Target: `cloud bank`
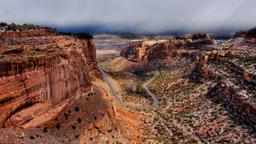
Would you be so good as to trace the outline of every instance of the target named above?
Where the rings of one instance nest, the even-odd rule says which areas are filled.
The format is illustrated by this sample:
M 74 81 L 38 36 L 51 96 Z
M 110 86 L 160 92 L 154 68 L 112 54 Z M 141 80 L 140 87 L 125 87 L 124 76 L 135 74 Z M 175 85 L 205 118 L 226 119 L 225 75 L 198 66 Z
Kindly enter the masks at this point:
M 181 30 L 186 31 L 208 31 L 228 28 L 241 29 L 250 28 L 256 26 L 256 8 L 255 10 L 256 0 L 0 0 L 0 21 L 23 23 L 31 23 L 55 26 L 61 29 L 67 29 L 67 27 L 72 27 L 75 29 L 83 28 L 99 30 L 99 29 L 113 31 L 147 32 L 155 33 L 160 32 Z

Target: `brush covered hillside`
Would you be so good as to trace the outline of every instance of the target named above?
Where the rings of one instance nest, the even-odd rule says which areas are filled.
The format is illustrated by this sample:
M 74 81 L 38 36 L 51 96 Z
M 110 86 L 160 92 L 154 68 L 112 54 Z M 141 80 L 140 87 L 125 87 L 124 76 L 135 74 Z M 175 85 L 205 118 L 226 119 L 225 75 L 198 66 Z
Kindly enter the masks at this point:
M 129 43 L 121 50 L 120 55 L 115 57 L 111 60 L 107 60 L 98 64 L 107 70 L 114 80 L 118 82 L 120 86 L 119 94 L 122 99 L 122 102 L 135 111 L 139 111 L 143 118 L 146 129 L 144 134 L 144 143 L 248 143 L 256 143 L 256 49 L 256 37 L 255 29 L 236 33 L 233 38 L 226 40 L 216 40 L 207 34 L 193 34 L 178 38 L 158 40 L 153 39 Z

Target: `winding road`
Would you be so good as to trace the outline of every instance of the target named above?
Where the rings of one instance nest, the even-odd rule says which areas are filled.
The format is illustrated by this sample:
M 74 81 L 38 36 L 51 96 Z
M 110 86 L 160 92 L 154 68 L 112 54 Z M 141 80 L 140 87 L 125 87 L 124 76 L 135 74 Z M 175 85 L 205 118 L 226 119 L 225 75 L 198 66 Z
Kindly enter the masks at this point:
M 111 92 L 111 93 L 115 98 L 117 102 L 123 106 L 132 107 L 132 108 L 141 109 L 147 109 L 147 110 L 155 108 L 159 105 L 159 101 L 156 95 L 151 92 L 148 88 L 148 86 L 159 74 L 159 72 L 156 72 L 154 76 L 155 77 L 153 77 L 145 83 L 144 82 L 143 87 L 146 91 L 148 95 L 152 97 L 153 101 L 153 104 L 151 105 L 141 105 L 125 102 L 123 101 L 121 96 L 119 96 L 113 87 L 110 78 L 109 80 L 109 76 L 103 69 L 99 68 L 102 74 L 104 80 L 108 86 Z
M 153 77 L 145 83 L 144 82 L 143 87 L 146 91 L 148 95 L 152 97 L 153 101 L 153 105 L 152 103 L 151 108 L 157 107 L 159 103 L 159 99 L 157 98 L 155 94 L 154 94 L 148 89 L 148 85 L 152 82 L 153 82 L 153 81 L 159 74 L 159 72 L 156 72 L 154 76 L 155 77 Z

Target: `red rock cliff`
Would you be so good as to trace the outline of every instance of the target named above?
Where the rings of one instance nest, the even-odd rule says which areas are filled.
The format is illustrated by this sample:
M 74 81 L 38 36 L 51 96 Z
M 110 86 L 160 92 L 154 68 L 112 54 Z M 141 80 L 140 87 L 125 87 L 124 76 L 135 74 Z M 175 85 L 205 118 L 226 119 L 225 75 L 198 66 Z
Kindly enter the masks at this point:
M 34 31 L 20 32 L 14 32 L 0 33 L 0 126 L 4 127 L 21 125 L 34 118 L 30 113 L 21 116 L 21 118 L 13 120 L 12 116 L 27 108 L 31 109 L 32 114 L 42 113 L 56 106 L 61 105 L 81 93 L 89 90 L 91 86 L 90 76 L 89 75 L 90 71 L 97 68 L 96 59 L 96 52 L 93 40 L 89 39 L 80 39 L 72 37 L 57 35 L 54 31 L 48 30 L 32 30 Z M 34 104 L 41 104 L 44 109 L 33 109 Z
M 184 48 L 185 49 L 198 49 L 206 45 L 211 45 L 215 43 L 214 39 L 212 38 L 207 34 L 190 34 L 192 35 L 188 35 L 182 39 L 178 40 L 177 39 L 161 40 L 147 40 L 143 42 L 138 42 L 129 44 L 121 51 L 120 55 L 131 61 L 135 61 L 137 62 L 144 61 L 148 62 L 156 60 L 161 60 L 166 59 L 169 57 L 178 49 Z

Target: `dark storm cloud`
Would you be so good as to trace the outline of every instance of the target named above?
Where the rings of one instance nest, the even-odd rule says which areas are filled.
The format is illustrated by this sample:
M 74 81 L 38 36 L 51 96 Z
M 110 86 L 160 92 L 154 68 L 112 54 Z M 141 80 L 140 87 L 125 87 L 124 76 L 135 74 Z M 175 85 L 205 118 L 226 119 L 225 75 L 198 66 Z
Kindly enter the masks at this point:
M 144 32 L 154 32 L 176 30 L 198 31 L 201 30 L 214 30 L 220 28 L 248 28 L 256 26 L 256 8 L 255 10 L 256 0 L 0 0 L 0 21 L 24 23 L 31 23 L 53 25 L 61 27 L 70 26 L 91 26 L 96 25 L 101 26 L 118 31 L 126 29 L 131 31 Z

